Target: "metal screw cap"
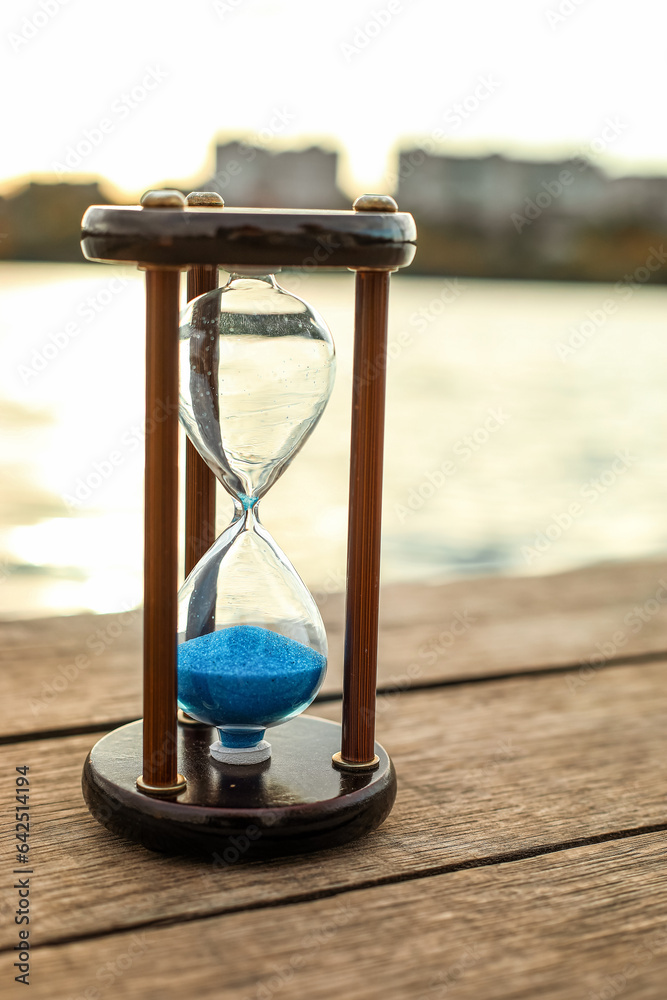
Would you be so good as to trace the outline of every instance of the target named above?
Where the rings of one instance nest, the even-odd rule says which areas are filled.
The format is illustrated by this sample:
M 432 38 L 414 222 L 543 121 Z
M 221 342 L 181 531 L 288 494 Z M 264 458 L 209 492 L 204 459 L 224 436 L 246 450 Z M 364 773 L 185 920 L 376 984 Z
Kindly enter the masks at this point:
M 145 192 L 141 199 L 141 206 L 145 208 L 184 208 L 187 204 L 184 195 L 179 191 L 172 189 L 165 189 L 163 190 L 152 190 Z
M 356 199 L 353 205 L 353 210 L 357 212 L 361 211 L 370 212 L 389 212 L 394 213 L 398 211 L 398 207 L 397 203 L 391 196 L 375 194 L 364 194 Z
M 193 191 L 188 194 L 186 200 L 188 206 L 203 206 L 224 208 L 224 200 L 219 194 L 215 192 Z

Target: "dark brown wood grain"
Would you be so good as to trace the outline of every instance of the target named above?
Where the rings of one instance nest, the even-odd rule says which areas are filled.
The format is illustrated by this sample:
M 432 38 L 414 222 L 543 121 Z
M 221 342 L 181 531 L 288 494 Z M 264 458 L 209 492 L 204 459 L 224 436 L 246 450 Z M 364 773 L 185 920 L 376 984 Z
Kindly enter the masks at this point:
M 178 1000 L 187 995 L 203 1000 L 268 1000 L 275 997 L 292 1000 L 512 1000 L 662 1000 L 667 980 L 667 881 L 665 877 L 664 834 L 656 833 L 613 842 L 584 846 L 534 858 L 390 885 L 381 885 L 310 901 L 127 932 L 38 950 L 35 966 L 41 970 L 30 995 L 38 1000 L 59 1000 L 82 996 L 86 987 L 98 987 L 114 973 L 116 991 L 131 1000 Z
M 628 658 L 657 656 L 664 648 L 667 631 L 667 605 L 654 606 L 656 592 L 663 593 L 660 581 L 667 580 L 667 564 L 659 559 L 595 566 L 546 577 L 485 577 L 459 580 L 443 585 L 398 584 L 381 587 L 378 688 L 397 691 L 427 685 L 571 668 L 574 684 L 591 672 L 588 659 L 601 660 L 600 652 L 620 631 L 623 640 L 612 656 L 597 665 L 600 672 Z M 0 736 L 6 739 L 16 735 L 89 726 L 107 727 L 141 717 L 141 682 L 142 608 L 118 614 L 87 615 L 0 622 Z M 329 663 L 323 689 L 325 695 L 340 694 L 342 685 L 344 594 L 322 594 L 318 598 L 328 637 Z M 20 711 L 16 711 L 16 678 L 27 678 Z M 458 615 L 470 626 L 453 640 L 452 625 Z
M 552 1000 L 657 1000 L 664 994 L 667 948 L 664 861 L 667 705 L 663 696 L 667 660 L 655 658 L 664 638 L 664 615 L 653 599 L 665 568 L 658 561 L 586 570 L 543 579 L 473 580 L 438 588 L 389 587 L 384 596 L 386 665 L 404 679 L 379 694 L 378 735 L 397 765 L 397 805 L 381 828 L 349 846 L 308 856 L 246 864 L 243 836 L 209 861 L 163 857 L 112 836 L 92 819 L 81 800 L 80 767 L 96 735 L 29 739 L 0 747 L 0 799 L 12 802 L 14 767 L 30 766 L 31 837 L 39 875 L 34 884 L 33 994 L 53 1000 L 127 998 L 175 1000 L 185 993 L 248 1000 L 268 997 L 370 1000 L 533 1000 L 537 995 Z M 102 641 L 122 615 L 4 624 L 2 691 L 17 716 L 30 715 L 31 677 L 48 679 L 56 695 L 28 725 L 46 727 L 57 712 L 63 721 L 118 708 L 115 692 L 141 626 L 136 614 L 98 656 L 88 646 Z M 623 665 L 611 660 L 582 670 L 576 661 L 621 630 L 628 632 L 618 656 L 646 653 L 656 659 Z M 445 633 L 454 609 L 475 619 L 467 633 L 433 663 L 417 655 Z M 12 894 L 3 898 L 2 956 L 9 983 L 15 938 Z M 92 659 L 71 681 L 72 636 Z M 10 836 L 0 841 L 0 865 L 12 870 Z M 340 701 L 313 707 L 316 714 L 338 720 Z M 323 605 L 326 617 L 337 620 L 343 601 L 339 595 Z M 574 657 L 571 671 L 546 675 L 535 670 L 564 663 Z M 647 613 L 637 633 L 626 622 L 635 607 Z M 421 692 L 416 686 L 439 679 L 460 681 Z M 405 663 L 423 664 L 423 673 L 408 672 Z M 500 679 L 484 679 L 484 670 L 506 673 Z
M 143 777 L 147 785 L 172 786 L 177 780 L 176 735 L 177 692 L 176 649 L 178 571 L 178 358 L 179 272 L 175 270 L 147 269 L 146 274 L 146 452 L 145 477 L 144 602 L 144 734 Z
M 202 294 L 218 287 L 218 267 L 213 265 L 198 265 L 189 268 L 187 274 L 187 298 L 188 302 Z
M 202 207 L 149 208 L 134 206 L 90 206 L 82 221 L 82 249 L 85 257 L 92 260 L 138 262 L 158 266 L 176 265 L 219 264 L 229 269 L 234 265 L 267 266 L 271 271 L 276 266 L 303 268 L 397 268 L 407 266 L 414 258 L 417 234 L 413 218 L 409 213 L 228 208 Z
M 359 271 L 356 278 L 355 330 L 351 440 L 345 640 L 343 690 L 343 721 L 341 755 L 344 761 L 356 763 L 373 761 L 379 608 L 379 590 L 386 369 L 386 348 L 389 284 L 389 272 Z
M 84 758 L 98 737 L 87 735 L 37 741 L 0 747 L 0 801 L 11 803 L 14 766 L 30 765 L 35 857 L 39 862 L 39 943 L 163 922 L 353 890 L 369 885 L 436 873 L 448 868 L 475 865 L 489 866 L 487 877 L 492 885 L 494 864 L 506 859 L 667 823 L 664 789 L 667 783 L 665 677 L 667 661 L 600 671 L 579 687 L 572 687 L 567 676 L 534 676 L 387 695 L 379 698 L 378 737 L 395 762 L 399 790 L 394 808 L 381 828 L 347 847 L 283 861 L 243 863 L 243 852 L 207 862 L 163 857 L 112 836 L 91 817 L 82 800 L 80 782 Z M 11 871 L 11 839 L 0 839 L 0 868 Z M 339 720 L 340 702 L 316 706 L 317 715 Z M 0 930 L 2 947 L 15 943 L 9 921 Z M 23 680 L 16 678 L 16 691 L 23 691 Z
M 218 738 L 214 727 L 185 725 L 178 727 L 178 767 L 188 784 L 181 794 L 170 799 L 150 799 L 136 788 L 136 772 L 141 760 L 141 721 L 130 723 L 104 736 L 91 751 L 84 766 L 82 786 L 84 797 L 93 817 L 118 836 L 168 854 L 210 858 L 217 852 L 223 854 L 239 838 L 245 838 L 247 857 L 270 857 L 306 853 L 331 848 L 365 836 L 385 820 L 396 796 L 396 774 L 382 746 L 375 744 L 380 765 L 372 771 L 342 773 L 331 765 L 340 744 L 340 728 L 334 722 L 304 714 L 268 732 L 272 749 L 271 760 L 243 767 L 222 764 L 210 757 L 209 746 Z M 251 840 L 245 835 L 251 825 L 257 832 Z

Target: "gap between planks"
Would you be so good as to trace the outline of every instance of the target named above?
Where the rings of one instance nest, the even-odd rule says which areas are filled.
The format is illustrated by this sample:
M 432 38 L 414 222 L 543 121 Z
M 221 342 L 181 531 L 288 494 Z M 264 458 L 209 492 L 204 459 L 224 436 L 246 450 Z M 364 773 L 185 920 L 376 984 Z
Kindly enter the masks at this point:
M 450 690 L 447 696 L 415 691 L 410 698 L 386 698 L 382 705 L 381 740 L 394 758 L 399 776 L 399 793 L 395 809 L 384 825 L 369 837 L 335 851 L 272 862 L 216 866 L 212 860 L 167 859 L 112 837 L 91 819 L 80 797 L 81 766 L 92 741 L 86 736 L 26 745 L 20 761 L 14 747 L 2 747 L 0 777 L 4 780 L 16 764 L 42 763 L 35 773 L 35 844 L 44 860 L 39 882 L 41 940 L 47 940 L 164 919 L 181 919 L 219 909 L 223 898 L 229 911 L 290 897 L 300 888 L 315 895 L 365 883 L 446 868 L 473 866 L 485 858 L 526 857 L 550 847 L 662 827 L 666 819 L 663 791 L 667 770 L 664 754 L 664 663 L 604 672 L 576 691 L 556 677 L 536 678 L 530 686 L 516 680 Z M 322 705 L 318 714 L 333 715 L 332 705 Z
M 38 1000 L 61 1000 L 99 984 L 105 970 L 114 970 L 113 982 L 129 1000 L 180 1000 L 183 996 L 266 999 L 279 991 L 284 997 L 323 1000 L 344 996 L 354 1000 L 434 1000 L 452 991 L 463 1000 L 569 1000 L 580 997 L 608 998 L 627 991 L 636 1000 L 651 1000 L 664 995 L 667 943 L 667 900 L 663 838 L 648 834 L 633 841 L 580 847 L 558 854 L 556 862 L 541 856 L 484 869 L 475 868 L 432 877 L 424 884 L 404 883 L 385 886 L 384 892 L 363 889 L 350 900 L 317 899 L 292 906 L 286 921 L 270 911 L 225 914 L 206 921 L 125 931 L 102 939 L 40 949 L 33 992 Z M 138 954 L 138 961 L 128 963 L 127 955 Z
M 368 890 L 428 879 L 434 877 L 502 865 L 513 864 L 564 852 L 667 831 L 667 822 L 625 830 L 615 831 L 519 852 L 500 854 L 484 858 L 372 879 L 350 885 L 318 890 L 311 893 L 302 893 L 263 902 L 258 902 L 199 913 L 182 915 L 127 924 L 122 927 L 53 938 L 30 946 L 35 951 L 41 948 L 55 947 L 111 937 L 127 932 L 189 924 L 240 913 L 259 912 L 344 896 Z M 0 946 L 0 954 L 11 952 L 12 946 Z
M 545 676 L 569 674 L 582 668 L 582 663 L 566 663 L 536 668 L 528 672 L 521 670 L 459 678 L 414 682 L 405 685 L 377 686 L 377 696 L 407 695 L 418 692 L 515 680 L 524 681 Z M 4 735 L 0 735 L 0 746 L 25 743 L 48 739 L 55 739 L 88 734 L 103 734 L 138 720 L 136 715 L 100 723 Z M 594 673 L 615 668 L 655 663 L 667 659 L 667 649 L 659 651 L 640 653 L 612 658 L 594 666 Z M 311 707 L 342 701 L 340 692 L 327 692 L 318 694 Z
M 392 585 L 382 588 L 378 682 L 380 691 L 441 682 L 467 682 L 476 677 L 508 676 L 583 664 L 602 647 L 608 659 L 626 661 L 631 656 L 659 653 L 665 649 L 667 569 L 664 559 L 591 567 L 555 576 L 471 578 L 442 585 Z M 26 622 L 0 622 L 0 713 L 0 730 L 5 736 L 44 731 L 74 731 L 79 727 L 97 725 L 100 732 L 117 721 L 141 716 L 141 613 L 139 609 L 124 614 L 45 619 Z M 329 638 L 329 667 L 321 695 L 338 698 L 342 687 L 343 606 L 341 595 L 325 595 L 322 611 Z M 633 613 L 642 610 L 643 623 Z

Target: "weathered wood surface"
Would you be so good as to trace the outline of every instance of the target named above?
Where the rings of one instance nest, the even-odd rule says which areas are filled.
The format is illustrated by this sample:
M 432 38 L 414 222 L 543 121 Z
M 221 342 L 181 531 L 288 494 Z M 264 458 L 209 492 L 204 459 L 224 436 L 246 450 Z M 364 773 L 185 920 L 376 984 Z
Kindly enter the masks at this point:
M 36 964 L 40 971 L 30 996 L 47 999 L 86 996 L 85 990 L 98 990 L 89 1000 L 111 995 L 148 1000 L 179 1000 L 183 997 L 267 1000 L 277 995 L 287 1000 L 334 1000 L 431 1000 L 452 996 L 465 1000 L 609 1000 L 622 995 L 633 1000 L 662 1000 L 667 988 L 667 889 L 663 833 L 557 852 L 550 855 L 390 885 L 372 887 L 324 899 L 140 930 L 40 950 Z
M 479 578 L 438 586 L 388 586 L 382 592 L 379 670 L 379 687 L 393 688 L 540 670 L 576 664 L 593 657 L 619 659 L 655 653 L 664 649 L 667 630 L 667 561 L 648 560 L 607 567 L 601 566 L 550 577 Z M 0 623 L 0 738 L 22 734 L 110 725 L 141 716 L 141 612 L 133 611 L 121 615 L 85 616 Z M 343 627 L 342 595 L 321 595 L 319 599 L 330 639 L 329 670 L 323 693 L 335 694 L 341 690 Z M 17 711 L 12 699 L 21 678 L 30 680 L 22 686 L 22 711 Z
M 140 614 L 1 623 L 0 720 L 0 799 L 11 804 L 15 766 L 30 765 L 33 853 L 32 995 L 57 1000 L 102 1000 L 118 996 L 180 1000 L 184 995 L 239 1000 L 339 1000 L 435 1000 L 449 996 L 482 1000 L 631 1000 L 662 1000 L 667 994 L 667 754 L 666 635 L 667 564 L 651 561 L 542 578 L 469 580 L 441 587 L 388 587 L 384 593 L 378 735 L 395 760 L 399 778 L 398 803 L 384 826 L 364 840 L 335 851 L 270 863 L 163 858 L 111 836 L 88 815 L 80 793 L 80 774 L 85 754 L 98 736 L 78 730 L 109 726 L 140 713 Z M 11 891 L 0 898 L 0 995 L 13 992 L 14 899 Z M 342 601 L 335 595 L 322 603 L 333 647 L 329 697 L 339 688 Z M 471 623 L 450 646 L 446 637 L 457 612 Z M 9 836 L 0 843 L 1 865 L 8 875 L 14 866 Z M 337 719 L 340 701 L 325 700 L 314 713 Z M 580 666 L 597 653 L 600 664 Z
M 599 671 L 585 683 L 577 674 L 536 676 L 389 695 L 380 700 L 379 735 L 395 761 L 399 779 L 398 803 L 386 823 L 373 835 L 344 849 L 295 859 L 243 865 L 163 858 L 112 837 L 88 815 L 80 794 L 80 767 L 94 738 L 91 734 L 0 747 L 0 774 L 9 782 L 18 763 L 30 765 L 38 882 L 39 937 L 42 943 L 95 932 L 271 904 L 459 866 L 506 858 L 663 824 L 667 830 L 667 756 L 664 751 L 667 716 L 664 662 Z M 318 714 L 337 718 L 338 702 L 321 705 Z M 10 870 L 7 840 L 0 845 L 3 870 Z M 12 927 L 5 926 L 0 945 L 12 943 Z

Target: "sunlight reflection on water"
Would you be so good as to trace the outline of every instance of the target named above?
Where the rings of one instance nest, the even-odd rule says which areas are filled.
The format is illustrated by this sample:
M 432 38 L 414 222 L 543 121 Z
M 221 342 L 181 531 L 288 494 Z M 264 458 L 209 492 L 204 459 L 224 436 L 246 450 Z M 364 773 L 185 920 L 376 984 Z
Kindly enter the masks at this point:
M 384 497 L 383 580 L 440 580 L 471 573 L 548 573 L 602 560 L 640 557 L 666 550 L 667 289 L 642 288 L 625 300 L 610 286 L 459 281 L 399 275 L 393 280 Z M 140 273 L 125 267 L 8 263 L 0 266 L 0 421 L 4 432 L 0 438 L 0 615 L 7 616 L 126 609 L 141 601 L 143 433 L 143 285 Z M 262 503 L 261 518 L 312 589 L 342 590 L 344 581 L 353 298 L 353 277 L 344 274 L 309 276 L 297 289 L 329 322 L 338 350 L 338 382 L 322 422 L 295 462 Z M 562 359 L 556 349 L 586 324 L 581 347 Z M 619 307 L 601 323 L 594 322 L 603 301 L 611 298 Z M 218 528 L 225 525 L 232 505 L 220 491 Z

